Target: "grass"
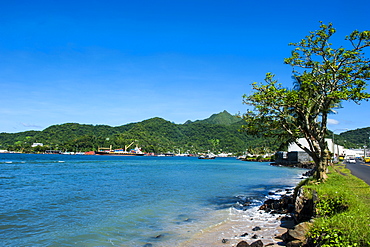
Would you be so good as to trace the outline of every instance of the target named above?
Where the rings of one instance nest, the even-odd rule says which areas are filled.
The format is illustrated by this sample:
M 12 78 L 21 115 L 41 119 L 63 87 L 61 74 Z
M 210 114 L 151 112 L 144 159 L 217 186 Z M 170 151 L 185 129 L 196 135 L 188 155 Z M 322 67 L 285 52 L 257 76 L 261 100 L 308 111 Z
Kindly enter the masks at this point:
M 313 226 L 309 233 L 309 236 L 313 242 L 320 243 L 318 246 L 370 246 L 370 186 L 356 177 L 350 174 L 350 171 L 340 164 L 333 167 L 329 167 L 328 179 L 323 183 L 317 183 L 312 180 L 308 180 L 303 184 L 306 196 L 312 197 L 314 191 L 316 191 L 318 198 L 316 202 L 316 213 L 318 217 L 314 221 Z

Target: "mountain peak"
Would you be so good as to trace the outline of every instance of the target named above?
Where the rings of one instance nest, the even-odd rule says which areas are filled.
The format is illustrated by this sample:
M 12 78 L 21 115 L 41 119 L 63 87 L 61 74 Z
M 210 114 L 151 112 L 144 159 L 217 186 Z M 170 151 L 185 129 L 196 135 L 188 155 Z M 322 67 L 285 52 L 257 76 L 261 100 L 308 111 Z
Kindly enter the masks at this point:
M 216 114 L 211 115 L 209 118 L 202 120 L 198 120 L 194 122 L 199 122 L 211 124 L 230 125 L 239 121 L 241 120 L 237 117 L 232 115 L 228 112 L 225 109 L 224 111 Z M 188 121 L 184 124 L 188 124 L 192 122 L 191 121 Z

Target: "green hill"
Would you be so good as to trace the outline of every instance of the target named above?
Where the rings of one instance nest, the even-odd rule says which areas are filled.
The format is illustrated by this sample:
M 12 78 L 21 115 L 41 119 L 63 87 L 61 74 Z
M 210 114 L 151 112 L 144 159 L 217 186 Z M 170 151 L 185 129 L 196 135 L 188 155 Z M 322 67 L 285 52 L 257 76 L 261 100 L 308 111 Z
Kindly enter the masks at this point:
M 211 115 L 209 118 L 202 120 L 195 121 L 195 122 L 199 122 L 212 124 L 229 125 L 236 123 L 243 121 L 242 120 L 236 116 L 231 115 L 230 113 L 225 110 L 223 112 L 216 114 Z M 191 123 L 189 120 L 187 123 Z
M 362 128 L 354 130 L 351 130 L 347 131 L 335 136 L 335 139 L 337 143 L 344 146 L 348 148 L 363 148 L 364 145 L 368 147 L 370 147 L 370 127 L 366 127 L 368 128 Z
M 240 131 L 243 121 L 225 111 L 215 114 L 204 120 L 198 120 L 193 122 L 189 121 L 183 124 L 176 124 L 161 118 L 153 118 L 136 123 L 132 123 L 120 126 L 113 127 L 106 125 L 92 125 L 73 123 L 68 123 L 51 126 L 41 131 L 28 131 L 16 133 L 0 133 L 0 149 L 6 149 L 14 151 L 33 152 L 44 152 L 45 150 L 78 151 L 87 151 L 96 150 L 100 147 L 105 147 L 122 148 L 134 141 L 139 146 L 146 152 L 162 153 L 167 152 L 188 152 L 193 153 L 213 151 L 214 152 L 223 152 L 239 154 L 247 150 L 257 153 L 261 152 L 281 150 L 281 140 L 274 140 L 270 138 L 259 138 L 247 135 L 245 132 Z M 351 147 L 357 143 L 361 143 L 361 147 L 369 138 L 370 128 L 366 128 L 345 132 L 335 137 L 337 142 L 347 147 Z M 31 148 L 32 143 L 44 143 L 43 147 L 37 147 Z
M 47 149 L 66 151 L 84 151 L 97 150 L 98 147 L 108 147 L 111 145 L 115 148 L 121 148 L 133 141 L 146 152 L 162 153 L 167 152 L 188 152 L 193 153 L 213 151 L 214 152 L 224 152 L 241 153 L 248 149 L 256 149 L 261 148 L 274 150 L 278 147 L 271 140 L 256 138 L 239 131 L 242 124 L 242 120 L 225 111 L 218 114 L 214 114 L 210 117 L 204 120 L 199 120 L 194 122 L 188 121 L 184 124 L 176 124 L 161 118 L 153 118 L 136 123 L 132 123 L 116 127 L 104 125 L 92 125 L 73 123 L 69 123 L 51 126 L 41 131 L 29 131 L 17 133 L 0 133 L 0 139 L 1 149 L 28 152 L 42 152 Z M 33 143 L 44 143 L 43 147 L 30 148 Z

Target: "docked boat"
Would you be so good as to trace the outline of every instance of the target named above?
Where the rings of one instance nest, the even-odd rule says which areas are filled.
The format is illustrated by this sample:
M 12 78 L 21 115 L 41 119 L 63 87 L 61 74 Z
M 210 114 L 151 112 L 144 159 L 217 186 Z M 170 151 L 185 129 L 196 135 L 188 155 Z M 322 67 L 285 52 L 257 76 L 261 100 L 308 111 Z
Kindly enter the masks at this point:
M 112 149 L 112 146 L 109 147 L 111 148 L 100 148 L 97 152 L 96 150 L 95 155 L 103 155 L 122 156 L 143 156 L 146 154 L 137 146 L 129 151 L 126 150 L 134 143 L 133 141 L 130 145 L 126 146 L 125 145 L 125 149 Z
M 212 154 L 208 154 L 206 155 L 202 155 L 197 158 L 199 159 L 215 159 L 216 157 L 216 156 Z

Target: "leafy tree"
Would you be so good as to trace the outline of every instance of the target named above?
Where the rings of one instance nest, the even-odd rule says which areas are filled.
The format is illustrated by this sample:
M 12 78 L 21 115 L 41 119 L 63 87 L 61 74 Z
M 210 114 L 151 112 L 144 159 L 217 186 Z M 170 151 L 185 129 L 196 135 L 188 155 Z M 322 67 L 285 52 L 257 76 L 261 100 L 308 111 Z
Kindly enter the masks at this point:
M 296 47 L 292 52 L 290 57 L 285 59 L 285 63 L 293 66 L 293 76 L 295 80 L 295 87 L 291 89 L 285 88 L 274 79 L 274 74 L 266 73 L 265 83 L 253 83 L 253 94 L 243 96 L 243 103 L 253 106 L 254 110 L 250 110 L 242 116 L 246 123 L 243 127 L 251 134 L 277 137 L 288 142 L 294 142 L 310 155 L 314 160 L 316 167 L 315 178 L 324 179 L 328 158 L 328 153 L 325 140 L 327 129 L 328 114 L 332 113 L 344 100 L 358 102 L 370 99 L 370 94 L 365 92 L 367 83 L 370 77 L 370 62 L 364 55 L 363 49 L 370 46 L 370 31 L 354 31 L 344 39 L 350 42 L 349 50 L 343 47 L 333 48 L 330 39 L 336 31 L 331 24 L 326 25 L 321 23 L 319 30 L 312 32 L 299 42 L 289 44 Z M 302 146 L 298 141 L 299 137 L 303 137 L 308 141 L 309 147 Z

